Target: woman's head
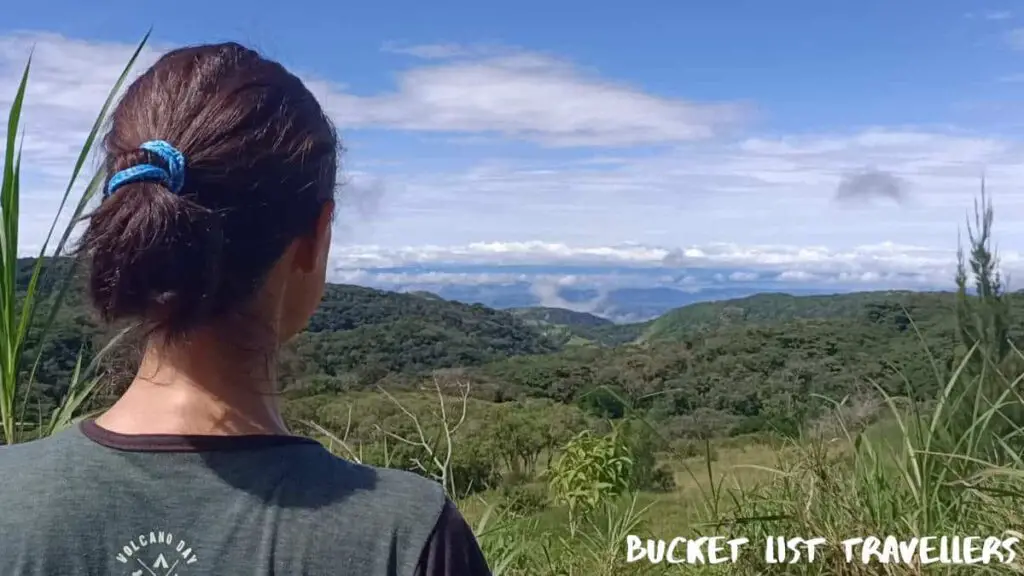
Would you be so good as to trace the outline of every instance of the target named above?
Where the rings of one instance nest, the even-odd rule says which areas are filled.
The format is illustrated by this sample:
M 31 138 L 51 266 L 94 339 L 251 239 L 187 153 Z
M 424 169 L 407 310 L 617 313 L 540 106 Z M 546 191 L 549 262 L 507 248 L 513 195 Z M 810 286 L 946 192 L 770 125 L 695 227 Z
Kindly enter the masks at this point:
M 315 98 L 300 81 L 281 66 L 236 43 L 183 48 L 166 54 L 129 87 L 114 112 L 104 141 L 108 182 L 103 202 L 91 216 L 82 244 L 91 260 L 89 287 L 94 304 L 106 321 L 141 320 L 152 333 L 174 338 L 214 325 L 237 313 L 256 313 L 275 323 L 280 337 L 287 338 L 302 328 L 318 302 L 323 288 L 339 148 L 336 134 Z M 181 183 L 153 178 L 128 178 L 144 164 L 157 167 L 149 172 L 180 177 Z M 180 153 L 183 166 L 175 166 L 174 154 Z M 272 298 L 264 292 L 273 285 Z

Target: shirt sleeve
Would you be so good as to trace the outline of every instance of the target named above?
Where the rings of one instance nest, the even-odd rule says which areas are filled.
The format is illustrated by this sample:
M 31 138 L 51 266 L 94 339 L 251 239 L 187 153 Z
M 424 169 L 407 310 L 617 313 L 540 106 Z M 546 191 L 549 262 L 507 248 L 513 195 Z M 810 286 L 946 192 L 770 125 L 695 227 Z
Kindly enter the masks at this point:
M 453 503 L 447 500 L 433 531 L 422 553 L 414 576 L 491 576 L 491 572 L 472 531 Z

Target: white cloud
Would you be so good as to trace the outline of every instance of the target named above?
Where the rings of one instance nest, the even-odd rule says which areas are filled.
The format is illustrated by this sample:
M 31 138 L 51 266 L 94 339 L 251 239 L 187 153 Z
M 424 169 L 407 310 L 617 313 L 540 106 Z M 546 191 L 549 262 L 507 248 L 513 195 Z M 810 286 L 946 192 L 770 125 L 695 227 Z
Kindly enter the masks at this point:
M 1004 242 L 1024 242 L 1024 196 L 1016 184 L 1024 180 L 1024 144 L 1017 140 L 945 131 L 871 129 L 853 133 L 751 138 L 730 143 L 691 145 L 663 154 L 624 159 L 613 164 L 531 161 L 482 163 L 460 172 L 392 174 L 400 190 L 388 198 L 386 211 L 372 232 L 358 241 L 386 246 L 419 245 L 465 245 L 488 241 L 590 245 L 622 245 L 631 241 L 660 247 L 727 242 L 739 244 L 823 245 L 838 249 L 889 241 L 902 244 L 951 247 L 985 175 L 997 209 L 997 233 Z M 847 176 L 870 168 L 891 174 L 907 187 L 899 203 L 875 196 L 855 205 L 837 201 L 836 191 Z M 496 251 L 494 258 L 513 257 Z
M 122 44 L 76 40 L 45 33 L 19 33 L 0 37 L 0 109 L 5 115 L 13 101 L 18 83 L 31 55 L 31 68 L 27 87 L 25 112 L 23 116 L 24 152 L 26 159 L 30 159 L 33 173 L 62 178 L 69 176 L 76 157 L 111 88 L 129 60 L 134 47 Z M 156 54 L 151 50 L 141 55 L 138 70 L 155 61 Z
M 416 285 L 431 286 L 455 284 L 475 285 L 490 284 L 510 284 L 520 282 L 531 282 L 539 280 L 549 280 L 553 282 L 562 282 L 566 277 L 558 275 L 542 275 L 511 272 L 503 272 L 499 269 L 489 272 L 479 272 L 475 273 L 461 272 L 430 271 L 424 272 L 382 271 L 359 268 L 337 268 L 330 274 L 333 282 L 359 284 L 370 283 L 388 285 Z
M 728 278 L 732 281 L 740 282 L 757 280 L 760 276 L 757 272 L 745 271 L 738 271 L 730 274 Z
M 745 245 L 722 243 L 674 247 L 632 245 L 591 247 L 539 242 L 515 243 L 480 243 L 462 246 L 414 246 L 392 249 L 376 246 L 337 246 L 332 253 L 336 278 L 348 278 L 350 274 L 373 274 L 394 283 L 405 281 L 421 283 L 505 283 L 532 280 L 539 274 L 558 276 L 563 284 L 579 279 L 568 271 L 580 266 L 607 279 L 616 273 L 628 276 L 653 270 L 734 270 L 722 278 L 735 282 L 746 282 L 769 276 L 795 280 L 803 273 L 844 280 L 871 279 L 863 274 L 894 275 L 918 275 L 945 284 L 952 276 L 956 261 L 955 235 L 949 248 L 934 248 L 886 242 L 843 249 L 790 245 Z M 1024 269 L 1024 253 L 1016 250 L 999 250 L 1000 260 L 1008 270 Z M 472 272 L 449 270 L 453 267 L 474 267 Z M 537 267 L 528 272 L 522 267 Z M 647 272 L 647 278 L 659 278 Z M 410 267 L 414 270 L 395 270 Z
M 1024 50 L 1024 28 L 1016 28 L 1005 33 L 1005 38 L 1007 43 L 1013 48 L 1017 50 Z
M 986 10 L 988 11 L 976 12 L 970 12 L 965 15 L 968 19 L 978 19 L 992 21 L 1000 21 L 1009 19 L 1013 17 L 1013 13 L 1007 10 Z
M 5 121 L 26 65 L 31 55 L 31 65 L 21 121 L 23 186 L 21 205 L 22 233 L 21 253 L 37 253 L 56 212 L 59 200 L 71 176 L 74 165 L 108 94 L 137 46 L 117 43 L 88 41 L 67 38 L 56 34 L 22 32 L 0 37 L 0 113 Z M 134 73 L 137 74 L 157 59 L 159 46 L 152 44 L 139 57 Z M 92 176 L 97 165 L 95 153 L 89 159 L 78 179 L 78 192 Z M 69 222 L 68 205 L 58 223 L 58 232 Z M 6 121 L 0 127 L 0 138 L 6 138 Z M 73 191 L 72 203 L 78 199 Z
M 529 242 L 482 242 L 459 246 L 426 245 L 391 248 L 376 246 L 336 246 L 332 254 L 340 267 L 393 267 L 417 264 L 457 263 L 462 264 L 484 264 L 498 262 L 509 265 L 522 264 L 607 264 L 652 265 L 659 264 L 673 253 L 672 249 L 636 245 L 616 246 L 578 247 L 559 243 L 533 241 Z
M 406 45 L 399 43 L 386 41 L 382 47 L 383 52 L 410 56 L 423 59 L 448 59 L 492 55 L 503 49 L 496 46 L 468 46 L 450 43 Z
M 745 106 L 731 103 L 702 104 L 652 95 L 637 87 L 614 82 L 589 73 L 568 62 L 547 55 L 523 51 L 498 52 L 494 50 L 443 44 L 388 49 L 425 58 L 445 60 L 405 70 L 398 76 L 396 91 L 369 96 L 360 96 L 343 93 L 328 83 L 317 83 L 318 94 L 343 128 L 383 127 L 403 130 L 501 134 L 553 146 L 626 146 L 708 139 L 746 117 Z

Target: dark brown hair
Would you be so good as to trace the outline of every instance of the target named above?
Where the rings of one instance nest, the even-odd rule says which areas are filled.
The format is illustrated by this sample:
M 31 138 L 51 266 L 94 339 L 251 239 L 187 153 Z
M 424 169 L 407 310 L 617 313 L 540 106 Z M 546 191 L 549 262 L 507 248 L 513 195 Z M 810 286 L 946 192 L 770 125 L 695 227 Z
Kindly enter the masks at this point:
M 159 182 L 134 182 L 119 187 L 92 213 L 81 244 L 91 261 L 89 288 L 94 304 L 105 321 L 140 320 L 152 331 L 178 337 L 248 303 L 267 273 L 294 239 L 312 233 L 324 204 L 333 198 L 340 147 L 335 131 L 311 92 L 282 66 L 235 42 L 184 48 L 167 53 L 129 87 L 113 113 L 104 141 L 106 176 L 143 163 L 166 167 L 160 158 L 139 148 L 145 141 L 166 140 L 185 156 L 184 187 L 177 195 Z

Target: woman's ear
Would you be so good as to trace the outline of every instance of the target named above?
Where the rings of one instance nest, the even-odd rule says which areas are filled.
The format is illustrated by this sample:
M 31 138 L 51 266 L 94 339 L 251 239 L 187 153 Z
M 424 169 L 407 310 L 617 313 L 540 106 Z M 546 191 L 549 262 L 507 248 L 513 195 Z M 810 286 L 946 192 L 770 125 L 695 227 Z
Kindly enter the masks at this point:
M 317 224 L 318 252 L 318 267 L 326 267 L 326 261 L 329 255 L 332 239 L 333 225 L 336 206 L 334 200 L 329 200 L 323 205 Z
M 295 256 L 295 266 L 303 273 L 315 273 L 324 266 L 329 250 L 332 238 L 332 229 L 335 204 L 333 200 L 324 203 L 322 207 L 312 234 L 299 239 L 297 250 Z

